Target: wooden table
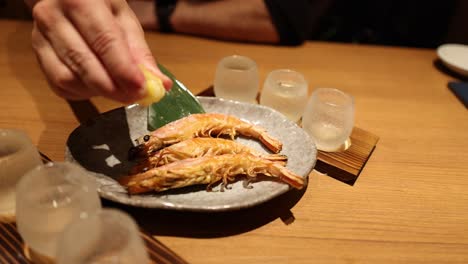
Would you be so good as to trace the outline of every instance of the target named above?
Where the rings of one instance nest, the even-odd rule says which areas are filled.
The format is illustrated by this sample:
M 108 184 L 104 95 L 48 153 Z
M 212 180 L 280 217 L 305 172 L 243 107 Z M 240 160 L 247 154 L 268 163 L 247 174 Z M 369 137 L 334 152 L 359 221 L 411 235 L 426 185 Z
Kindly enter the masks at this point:
M 211 86 L 217 61 L 224 56 L 236 53 L 251 57 L 258 63 L 262 82 L 269 71 L 279 68 L 291 68 L 302 72 L 309 81 L 310 90 L 319 87 L 337 87 L 353 95 L 356 103 L 356 125 L 380 136 L 378 145 L 355 185 L 350 186 L 324 175 L 311 173 L 309 186 L 305 192 L 293 192 L 260 206 L 248 210 L 218 214 L 187 213 L 119 207 L 129 212 L 161 241 L 191 263 L 431 263 L 468 263 L 468 112 L 446 86 L 452 78 L 434 66 L 435 50 L 349 45 L 311 42 L 299 47 L 280 47 L 221 42 L 184 36 L 148 34 L 147 38 L 156 57 L 177 75 L 195 94 Z M 24 22 L 0 21 L 0 127 L 19 128 L 26 131 L 40 150 L 55 160 L 63 160 L 65 143 L 68 135 L 79 123 L 68 103 L 51 93 L 38 67 L 30 47 L 31 24 Z M 100 112 L 106 111 L 121 105 L 101 98 L 91 100 Z M 292 213 L 295 220 L 288 225 Z

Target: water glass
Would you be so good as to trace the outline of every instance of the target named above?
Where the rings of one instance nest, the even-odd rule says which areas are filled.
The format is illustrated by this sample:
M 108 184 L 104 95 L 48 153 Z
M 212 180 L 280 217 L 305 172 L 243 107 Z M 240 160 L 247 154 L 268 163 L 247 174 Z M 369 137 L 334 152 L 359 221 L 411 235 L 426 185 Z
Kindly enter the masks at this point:
M 73 222 L 65 229 L 60 238 L 57 259 L 57 264 L 77 264 L 112 263 L 150 263 L 143 240 L 141 238 L 136 224 L 130 216 L 123 212 L 113 209 L 104 209 L 98 213 L 84 219 L 79 219 Z
M 258 92 L 259 80 L 257 65 L 252 59 L 244 56 L 233 55 L 224 58 L 219 62 L 216 70 L 214 84 L 214 92 L 216 97 L 251 103 L 255 103 Z
M 265 80 L 260 99 L 260 104 L 270 107 L 282 113 L 291 120 L 295 122 L 299 121 L 303 113 L 308 97 L 308 86 L 302 74 L 293 70 L 285 69 L 281 69 L 270 72 Z
M 15 188 L 18 181 L 26 172 L 39 165 L 42 164 L 40 156 L 37 150 L 27 135 L 23 131 L 11 129 L 0 129 L 0 220 L 7 221 L 14 221 L 16 202 Z
M 28 247 L 32 249 L 34 253 L 52 258 L 56 257 L 57 239 L 65 226 L 75 219 L 80 218 L 84 218 L 96 213 L 101 209 L 101 205 L 99 197 L 97 193 L 97 185 L 94 179 L 89 176 L 82 168 L 70 163 L 64 162 L 62 163 L 50 163 L 36 167 L 23 176 L 18 183 L 16 197 L 16 217 L 18 230 Z
M 351 96 L 337 89 L 329 88 L 319 88 L 313 92 L 307 104 L 302 120 L 303 128 L 315 141 L 317 148 L 320 150 L 331 152 L 339 150 L 349 137 L 352 131 L 354 123 L 354 101 Z

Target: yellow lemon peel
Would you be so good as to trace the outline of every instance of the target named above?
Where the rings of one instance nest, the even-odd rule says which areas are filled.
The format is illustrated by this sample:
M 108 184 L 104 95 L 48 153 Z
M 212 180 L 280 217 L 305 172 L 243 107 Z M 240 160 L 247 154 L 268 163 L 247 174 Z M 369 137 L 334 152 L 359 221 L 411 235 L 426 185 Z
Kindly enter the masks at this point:
M 138 65 L 143 74 L 145 78 L 145 85 L 146 94 L 143 98 L 138 101 L 139 104 L 143 106 L 147 106 L 153 103 L 159 102 L 165 95 L 166 91 L 164 87 L 161 79 L 152 72 L 142 65 Z

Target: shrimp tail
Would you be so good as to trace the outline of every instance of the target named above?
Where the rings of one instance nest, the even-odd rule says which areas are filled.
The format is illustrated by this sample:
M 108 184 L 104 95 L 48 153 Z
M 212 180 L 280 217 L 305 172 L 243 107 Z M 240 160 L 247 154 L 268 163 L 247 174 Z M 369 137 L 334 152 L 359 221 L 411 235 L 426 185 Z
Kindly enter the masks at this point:
M 305 183 L 304 178 L 297 175 L 293 173 L 287 169 L 285 167 L 273 162 L 271 167 L 270 168 L 270 172 L 272 172 L 281 180 L 287 183 L 293 187 L 297 189 L 301 189 L 304 187 Z
M 265 132 L 264 132 L 260 134 L 259 139 L 268 149 L 275 153 L 279 153 L 282 149 L 282 143 L 278 140 L 267 133 Z
M 286 166 L 287 162 L 287 158 L 288 159 L 286 155 L 278 154 L 271 154 L 267 155 L 263 155 L 261 156 L 267 160 L 274 162 L 281 165 L 282 166 Z

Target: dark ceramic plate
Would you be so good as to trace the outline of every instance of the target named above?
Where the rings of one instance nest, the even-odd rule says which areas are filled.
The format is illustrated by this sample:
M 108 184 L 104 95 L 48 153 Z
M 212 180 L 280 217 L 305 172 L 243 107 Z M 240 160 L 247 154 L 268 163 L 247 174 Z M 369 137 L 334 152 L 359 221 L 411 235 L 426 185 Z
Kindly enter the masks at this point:
M 68 138 L 65 158 L 69 161 L 76 163 L 94 175 L 97 179 L 100 194 L 103 198 L 129 205 L 143 207 L 198 211 L 225 211 L 249 207 L 262 203 L 288 191 L 290 187 L 286 184 L 272 179 L 263 180 L 252 183 L 253 188 L 244 188 L 242 182 L 238 181 L 232 184 L 230 189 L 221 192 L 216 190 L 209 192 L 205 190 L 205 186 L 195 186 L 158 193 L 129 196 L 123 187 L 118 184 L 115 179 L 127 173 L 133 164 L 127 160 L 128 149 L 134 145 L 133 140 L 147 133 L 147 109 L 136 105 L 132 105 L 124 108 L 120 108 L 104 113 L 87 123 L 75 129 Z M 283 144 L 283 149 L 281 153 L 288 156 L 287 168 L 306 179 L 315 164 L 317 151 L 314 142 L 301 128 L 278 112 L 264 106 L 208 97 L 198 97 L 207 112 L 213 112 L 229 114 L 263 127 L 273 136 L 279 139 Z M 239 138 L 236 141 L 261 151 L 266 152 L 260 143 L 253 139 Z

